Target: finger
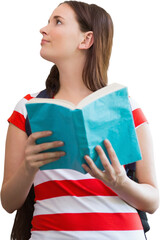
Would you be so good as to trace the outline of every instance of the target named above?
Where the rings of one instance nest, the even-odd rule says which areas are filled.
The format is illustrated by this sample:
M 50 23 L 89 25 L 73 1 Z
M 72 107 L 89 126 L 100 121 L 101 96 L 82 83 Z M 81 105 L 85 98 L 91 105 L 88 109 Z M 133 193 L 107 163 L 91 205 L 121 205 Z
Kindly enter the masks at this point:
M 32 161 L 43 161 L 44 160 L 45 161 L 49 159 L 53 159 L 58 157 L 59 158 L 63 156 L 65 156 L 65 152 L 64 152 L 58 151 L 60 152 L 50 152 L 37 154 L 32 156 Z
M 82 166 L 86 172 L 88 172 L 92 177 L 92 171 L 86 164 L 82 164 Z
M 100 178 L 102 175 L 102 171 L 99 169 L 97 167 L 91 158 L 87 155 L 85 155 L 84 159 L 85 159 L 88 165 L 88 167 L 85 163 L 85 166 L 84 166 L 88 173 L 90 173 L 90 175 L 96 178 Z
M 105 171 L 107 172 L 108 171 L 112 171 L 112 166 L 105 153 L 101 147 L 102 146 L 96 146 L 96 148 L 95 148 L 100 158 L 100 159 Z
M 43 166 L 52 162 L 54 162 L 60 159 L 61 158 L 56 157 L 58 158 L 56 158 L 52 159 L 54 158 L 49 159 L 36 162 L 35 162 L 31 165 L 33 165 L 33 167 L 39 168 Z
M 88 165 L 90 169 L 92 169 L 96 166 L 95 165 L 91 158 L 87 155 L 85 155 L 84 158 Z
M 46 153 L 42 153 L 34 155 L 30 155 L 26 157 L 26 160 L 30 165 L 35 162 L 48 160 L 49 159 L 53 159 L 58 157 L 59 158 L 65 155 L 65 152 L 48 152 Z
M 109 140 L 104 140 L 104 144 L 108 153 L 108 155 L 112 164 L 113 167 L 118 166 L 120 166 L 120 164 L 116 154 Z
M 40 138 L 46 137 L 52 135 L 52 132 L 50 131 L 42 131 L 40 132 L 36 132 L 31 134 L 28 139 L 28 144 L 31 145 L 35 144 L 35 141 Z
M 41 152 L 54 148 L 60 147 L 64 145 L 65 144 L 61 141 L 56 141 L 52 142 L 49 142 L 35 145 L 32 149 L 32 152 L 33 154 Z

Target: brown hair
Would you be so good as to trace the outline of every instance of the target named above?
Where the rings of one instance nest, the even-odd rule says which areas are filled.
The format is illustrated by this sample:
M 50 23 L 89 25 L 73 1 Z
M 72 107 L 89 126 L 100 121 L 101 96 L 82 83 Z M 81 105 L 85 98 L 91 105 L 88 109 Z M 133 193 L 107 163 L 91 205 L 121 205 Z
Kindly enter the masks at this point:
M 89 4 L 81 2 L 75 1 L 66 1 L 60 4 L 68 4 L 74 11 L 76 15 L 77 21 L 79 24 L 81 32 L 93 31 L 94 38 L 94 42 L 92 46 L 88 50 L 86 60 L 84 67 L 82 76 L 84 83 L 91 91 L 95 91 L 107 85 L 108 81 L 107 72 L 109 66 L 109 62 L 112 48 L 113 36 L 113 25 L 112 20 L 109 14 L 102 8 L 94 4 Z M 59 74 L 58 69 L 55 64 L 51 69 L 50 73 L 46 81 L 46 87 L 52 96 L 57 93 L 60 87 L 59 78 Z
M 107 73 L 111 53 L 113 36 L 113 25 L 112 20 L 109 14 L 103 9 L 94 4 L 89 4 L 81 2 L 75 1 L 66 1 L 60 4 L 68 4 L 74 11 L 81 30 L 82 32 L 93 31 L 94 38 L 94 42 L 92 46 L 88 50 L 85 65 L 83 71 L 83 80 L 85 84 L 90 90 L 95 91 L 107 85 L 108 82 Z M 22 207 L 17 211 L 11 235 L 11 240 L 28 240 L 31 235 L 31 223 L 33 215 L 34 206 L 34 190 L 33 185 L 28 196 Z M 51 69 L 50 73 L 46 81 L 46 88 L 50 94 L 52 96 L 58 92 L 60 86 L 59 79 L 59 73 L 58 69 L 55 64 Z

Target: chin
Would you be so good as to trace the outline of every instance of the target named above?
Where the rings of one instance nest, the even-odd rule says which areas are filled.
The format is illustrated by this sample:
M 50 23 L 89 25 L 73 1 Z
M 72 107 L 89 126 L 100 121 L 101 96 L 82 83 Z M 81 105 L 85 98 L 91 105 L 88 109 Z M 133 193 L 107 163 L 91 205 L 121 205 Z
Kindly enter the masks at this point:
M 46 60 L 54 63 L 54 62 L 53 55 L 52 57 L 49 53 L 48 55 L 46 51 L 43 51 L 43 49 L 41 49 L 40 54 L 41 57 Z

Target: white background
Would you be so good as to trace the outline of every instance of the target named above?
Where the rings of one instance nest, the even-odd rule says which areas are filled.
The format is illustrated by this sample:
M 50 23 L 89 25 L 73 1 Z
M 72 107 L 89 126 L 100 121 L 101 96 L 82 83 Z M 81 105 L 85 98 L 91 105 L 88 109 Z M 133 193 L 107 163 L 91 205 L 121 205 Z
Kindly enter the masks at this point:
M 128 86 L 130 95 L 139 103 L 145 114 L 150 124 L 154 144 L 155 156 L 158 184 L 160 184 L 159 171 L 160 173 L 160 161 L 159 140 L 160 128 L 159 124 L 160 84 L 160 69 L 159 65 L 160 59 L 160 27 L 159 0 L 106 0 L 97 2 L 109 12 L 113 20 L 115 29 L 113 49 L 109 71 L 109 83 L 118 82 Z M 5 141 L 8 124 L 7 119 L 11 114 L 17 102 L 24 96 L 29 93 L 34 93 L 45 88 L 45 80 L 50 70 L 52 64 L 42 59 L 39 54 L 41 36 L 39 32 L 40 28 L 47 24 L 47 22 L 53 10 L 61 2 L 50 0 L 30 0 L 26 1 L 14 0 L 1 1 L 0 6 L 0 91 L 0 160 L 0 183 L 2 183 L 3 175 Z M 0 238 L 7 240 L 9 239 L 15 213 L 11 215 L 5 212 L 0 205 L 0 223 L 1 229 L 0 234 Z M 151 227 L 150 231 L 147 235 L 149 240 L 155 240 L 159 233 L 159 227 L 160 209 L 154 214 L 148 216 Z M 87 3 L 97 3 L 95 0 L 87 1 Z

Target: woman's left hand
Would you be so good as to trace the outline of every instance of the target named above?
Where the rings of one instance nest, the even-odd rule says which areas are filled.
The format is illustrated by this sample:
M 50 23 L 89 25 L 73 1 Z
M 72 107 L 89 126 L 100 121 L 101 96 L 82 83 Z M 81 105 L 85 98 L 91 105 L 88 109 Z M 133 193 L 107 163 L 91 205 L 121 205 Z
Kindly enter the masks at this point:
M 92 176 L 102 181 L 109 187 L 113 189 L 116 189 L 121 187 L 124 183 L 128 177 L 127 176 L 124 167 L 120 165 L 119 161 L 115 152 L 111 144 L 108 140 L 104 140 L 104 144 L 107 150 L 110 161 L 108 159 L 105 153 L 101 147 L 102 146 L 96 146 L 96 150 L 100 158 L 102 164 L 104 168 L 104 171 L 102 171 L 98 168 L 97 167 L 91 158 L 87 155 L 83 156 L 86 161 L 88 165 L 84 164 L 82 166 L 85 170 L 87 172 Z M 110 162 L 111 160 L 111 164 Z

